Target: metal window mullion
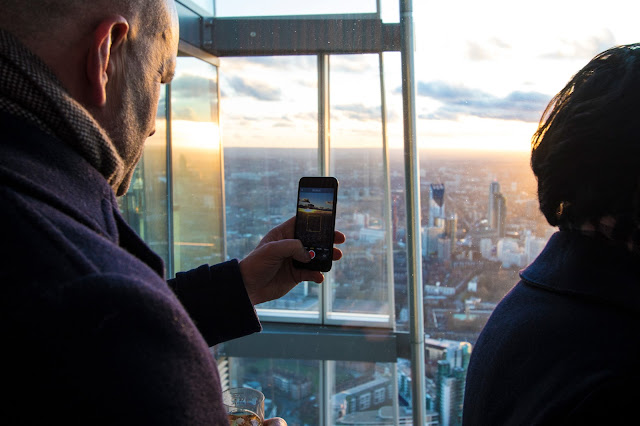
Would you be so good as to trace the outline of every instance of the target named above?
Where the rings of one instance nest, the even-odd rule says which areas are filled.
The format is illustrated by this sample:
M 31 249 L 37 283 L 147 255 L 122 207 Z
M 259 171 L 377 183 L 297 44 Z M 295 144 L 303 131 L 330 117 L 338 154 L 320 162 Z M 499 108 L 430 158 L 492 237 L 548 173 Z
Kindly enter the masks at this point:
M 330 170 L 329 160 L 330 158 L 330 92 L 329 69 L 329 55 L 325 54 L 319 54 L 318 57 L 318 174 L 321 176 L 329 176 Z
M 394 273 L 393 264 L 392 209 L 390 175 L 390 165 L 386 115 L 386 92 L 384 78 L 384 64 L 383 53 L 379 53 L 379 60 L 380 87 L 381 97 L 381 119 L 382 133 L 383 155 L 383 177 L 385 204 L 384 213 L 385 229 L 386 260 L 389 312 L 389 326 L 395 331 L 395 316 Z
M 385 194 L 385 227 L 387 231 L 385 234 L 385 238 L 387 261 L 387 277 L 389 289 L 389 314 L 390 325 L 393 331 L 396 332 L 395 312 L 394 276 L 393 261 L 394 256 L 393 249 L 393 238 L 391 184 L 390 183 L 390 163 L 388 141 L 386 103 L 386 95 L 384 65 L 384 55 L 382 51 L 379 55 L 379 66 L 381 98 L 381 119 L 383 143 L 383 159 Z M 398 385 L 397 362 L 392 364 L 392 387 L 393 393 L 391 397 L 392 401 L 393 416 L 395 425 L 399 425 L 399 407 L 398 398 L 399 392 Z M 381 16 L 381 0 L 376 0 L 376 11 L 379 17 Z
M 414 51 L 412 7 L 412 0 L 400 0 L 402 79 L 403 111 L 404 145 L 407 223 L 407 257 L 410 324 L 410 333 L 412 384 L 412 402 L 413 424 L 418 425 L 425 424 L 426 415 L 425 396 L 424 343 L 424 314 L 422 284 L 422 271 L 420 225 L 420 204 L 419 161 L 416 137 L 415 108 Z
M 173 211 L 173 180 L 172 157 L 172 126 L 171 89 L 172 85 L 168 83 L 165 87 L 165 94 L 166 146 L 166 164 L 167 218 L 167 278 L 173 277 L 175 268 L 174 261 L 174 234 Z
M 330 93 L 329 70 L 329 55 L 325 54 L 318 54 L 317 65 L 318 63 L 318 175 L 323 176 L 329 176 L 330 172 Z M 325 325 L 327 318 L 327 312 L 331 310 L 331 285 L 330 274 L 325 274 L 325 280 L 321 286 L 321 293 L 319 300 L 320 322 Z
M 226 212 L 226 202 L 224 156 L 222 133 L 220 120 L 221 114 L 221 99 L 219 66 L 216 66 L 217 110 L 218 143 L 220 160 L 220 179 L 221 185 L 220 189 L 221 193 L 221 208 L 222 214 L 221 213 L 222 252 L 222 259 L 223 261 L 227 260 L 227 235 Z
M 383 170 L 385 205 L 385 213 L 384 218 L 386 231 L 385 236 L 387 271 L 387 277 L 389 312 L 389 324 L 392 330 L 396 331 L 395 320 L 395 296 L 394 292 L 393 243 L 392 206 L 391 193 L 388 137 L 386 121 L 386 92 L 384 78 L 384 62 L 383 53 L 379 53 L 379 57 L 381 104 L 381 117 L 383 149 Z M 394 398 L 392 396 L 394 424 L 399 425 L 398 385 L 397 380 L 397 362 L 393 364 L 392 373 L 392 386 Z
M 321 377 L 321 384 L 320 389 L 322 397 L 321 402 L 320 424 L 326 426 L 333 426 L 333 415 L 332 398 L 335 386 L 334 387 L 335 371 L 335 361 L 329 360 L 320 361 Z

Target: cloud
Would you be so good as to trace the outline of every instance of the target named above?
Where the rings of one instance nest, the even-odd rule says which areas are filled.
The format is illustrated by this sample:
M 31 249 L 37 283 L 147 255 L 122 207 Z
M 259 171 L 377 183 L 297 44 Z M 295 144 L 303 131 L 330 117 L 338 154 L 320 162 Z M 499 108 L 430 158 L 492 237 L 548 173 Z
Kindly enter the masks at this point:
M 164 89 L 163 87 L 162 95 L 159 100 L 158 108 L 158 112 L 164 117 L 166 114 L 166 106 L 167 108 L 166 98 L 164 95 Z
M 337 55 L 331 57 L 331 71 L 334 72 L 359 73 L 378 71 L 379 66 L 377 60 L 374 63 L 369 55 L 346 55 L 344 58 Z
M 289 70 L 314 70 L 317 68 L 316 57 L 311 55 L 294 55 L 290 56 L 279 56 L 275 57 L 263 56 L 250 57 L 228 58 L 221 58 L 226 70 L 231 69 L 235 70 L 248 69 L 256 70 L 256 67 L 261 67 L 267 69 L 277 69 L 278 71 Z
M 292 128 L 296 125 L 289 120 L 284 120 L 286 121 L 278 121 L 272 125 L 274 126 L 272 127 L 279 128 Z
M 203 92 L 208 91 L 216 91 L 215 81 L 211 79 L 199 76 L 188 74 L 184 74 L 175 79 L 171 84 L 172 95 L 182 98 L 200 98 L 203 96 Z
M 479 61 L 494 60 L 502 52 L 499 50 L 510 50 L 512 46 L 502 40 L 495 37 L 485 42 L 477 42 L 471 41 L 467 43 L 467 55 L 471 61 Z
M 253 80 L 246 80 L 240 77 L 232 77 L 227 80 L 229 86 L 233 89 L 234 93 L 228 95 L 231 96 L 235 95 L 240 96 L 247 96 L 262 101 L 276 101 L 280 100 L 282 94 L 279 88 L 275 87 L 270 87 L 266 84 Z M 226 90 L 224 95 L 227 95 Z
M 211 99 L 210 94 L 215 94 L 217 89 L 215 80 L 200 76 L 188 74 L 182 74 L 171 83 L 172 101 L 172 113 L 175 119 L 182 120 L 208 122 L 212 120 L 211 114 L 212 110 Z M 161 107 L 166 107 L 166 100 L 162 99 Z
M 419 82 L 417 90 L 419 96 L 427 97 L 441 102 L 442 106 L 433 113 L 420 115 L 418 118 L 455 120 L 462 116 L 471 116 L 529 122 L 538 122 L 543 111 L 552 97 L 538 92 L 529 92 L 515 91 L 504 97 L 498 97 L 477 89 L 454 85 L 439 81 L 432 82 Z
M 541 55 L 543 59 L 575 59 L 588 60 L 605 50 L 616 45 L 616 40 L 611 30 L 605 29 L 599 34 L 577 40 L 563 40 L 560 46 L 555 50 Z
M 342 112 L 347 117 L 345 118 L 361 121 L 370 121 L 372 120 L 379 121 L 381 117 L 381 111 L 379 106 L 372 107 L 368 107 L 364 105 L 360 104 L 351 104 L 347 105 L 338 105 L 334 106 L 334 110 Z
M 198 121 L 208 121 L 201 118 L 203 117 L 199 117 L 195 110 L 191 107 L 177 107 L 179 108 L 174 107 L 172 113 L 174 117 L 173 118 L 177 120 Z

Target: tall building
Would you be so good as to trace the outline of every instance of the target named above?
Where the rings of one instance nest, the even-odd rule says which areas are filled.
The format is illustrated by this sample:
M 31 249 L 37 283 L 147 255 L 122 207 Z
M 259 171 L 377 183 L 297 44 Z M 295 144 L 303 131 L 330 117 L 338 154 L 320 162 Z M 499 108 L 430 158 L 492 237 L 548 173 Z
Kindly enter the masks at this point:
M 443 223 L 445 216 L 445 212 L 444 197 L 445 189 L 444 184 L 431 184 L 429 192 L 429 227 L 439 226 L 442 221 Z
M 399 242 L 399 235 L 398 230 L 399 220 L 400 198 L 399 196 L 395 195 L 392 198 L 392 233 L 393 243 L 396 244 Z
M 457 237 L 457 225 L 458 219 L 457 214 L 453 214 L 448 216 L 445 220 L 444 227 L 444 236 L 450 240 L 449 251 L 446 257 L 450 257 L 454 252 L 456 248 Z
M 442 341 L 431 339 L 425 339 L 426 359 L 431 360 L 440 358 L 437 363 L 435 382 L 437 393 L 435 400 L 435 409 L 439 414 L 440 426 L 449 426 L 460 425 L 462 420 L 462 407 L 464 399 L 464 385 L 472 347 L 470 343 L 466 342 Z
M 441 237 L 445 229 L 441 226 L 432 226 L 428 227 L 422 227 L 422 255 L 425 257 L 436 256 L 438 253 L 438 241 Z
M 495 181 L 490 183 L 488 203 L 488 211 L 487 216 L 489 227 L 492 229 L 496 229 L 497 225 L 497 216 L 496 212 L 497 208 L 496 203 L 496 199 L 495 195 L 500 193 L 500 184 Z
M 497 232 L 498 237 L 502 238 L 505 234 L 506 218 L 507 212 L 506 203 L 506 199 L 500 191 L 500 184 L 497 182 L 491 182 L 489 192 L 488 214 L 487 216 L 489 227 Z
M 444 237 L 442 238 L 438 238 L 437 247 L 437 256 L 439 260 L 450 260 L 453 249 L 453 244 L 451 238 Z
M 506 199 L 503 194 L 500 193 L 496 194 L 497 215 L 496 213 L 497 219 L 497 224 L 496 228 L 498 235 L 498 237 L 502 238 L 505 236 L 506 220 L 507 214 Z
M 454 215 L 451 215 L 445 219 L 445 223 L 444 232 L 445 236 L 451 239 L 454 241 L 456 240 L 457 230 L 457 225 L 458 219 L 457 214 L 452 214 Z
M 445 360 L 438 361 L 438 367 L 436 379 L 436 384 L 438 392 L 436 407 L 439 417 L 441 426 L 457 426 L 462 424 L 462 407 L 464 399 L 464 385 L 466 378 L 466 370 L 460 367 L 451 368 L 449 363 Z

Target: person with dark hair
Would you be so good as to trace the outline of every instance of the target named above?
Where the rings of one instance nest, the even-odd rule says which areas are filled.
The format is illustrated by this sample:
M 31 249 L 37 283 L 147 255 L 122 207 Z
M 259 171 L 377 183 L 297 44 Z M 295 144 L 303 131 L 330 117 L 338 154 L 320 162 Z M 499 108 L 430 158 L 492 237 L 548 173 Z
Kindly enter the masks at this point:
M 550 225 L 559 227 L 537 259 L 520 273 L 521 280 L 497 306 L 480 335 L 473 350 L 467 376 L 463 410 L 463 425 L 469 425 L 630 424 L 635 419 L 640 392 L 637 362 L 640 355 L 640 340 L 636 339 L 640 324 L 640 118 L 640 43 L 612 48 L 596 56 L 551 100 L 532 139 L 531 167 L 537 179 L 540 208 Z
M 307 263 L 311 258 L 299 240 L 293 239 L 294 219 L 271 230 L 247 257 L 180 273 L 167 283 L 162 260 L 132 231 L 119 212 L 116 196 L 126 193 L 146 139 L 153 134 L 161 85 L 172 80 L 176 65 L 178 45 L 178 18 L 174 0 L 0 0 L 0 227 L 0 281 L 4 286 L 2 298 L 2 382 L 4 391 L 0 408 L 2 424 L 129 425 L 223 425 L 228 423 L 217 366 L 209 348 L 214 344 L 262 330 L 253 305 L 283 296 L 301 281 L 323 282 L 322 272 L 293 268 L 292 259 Z M 264 426 L 286 426 L 284 419 L 266 419 Z M 336 244 L 344 242 L 344 234 L 336 232 Z M 341 258 L 340 249 L 334 248 L 333 260 Z

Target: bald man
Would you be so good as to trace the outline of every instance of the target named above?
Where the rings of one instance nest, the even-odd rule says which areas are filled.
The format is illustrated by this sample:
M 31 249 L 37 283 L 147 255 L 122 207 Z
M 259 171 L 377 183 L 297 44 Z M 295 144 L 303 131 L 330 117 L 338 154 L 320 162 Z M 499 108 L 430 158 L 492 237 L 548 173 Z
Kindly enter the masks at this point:
M 125 194 L 147 137 L 153 133 L 160 87 L 173 79 L 178 45 L 178 18 L 173 0 L 0 0 L 0 224 L 2 231 L 0 280 L 5 289 L 2 299 L 2 379 L 4 394 L 0 416 L 5 424 L 81 424 L 226 425 L 216 364 L 209 351 L 210 345 L 261 330 L 253 305 L 281 297 L 302 280 L 322 282 L 322 273 L 293 268 L 291 260 L 308 261 L 309 257 L 299 240 L 294 240 L 292 219 L 269 232 L 257 248 L 243 260 L 203 266 L 165 282 L 162 262 L 127 225 L 119 213 L 115 196 Z M 285 425 L 282 419 L 270 419 L 265 425 Z M 344 235 L 336 233 L 336 243 L 344 242 Z M 334 248 L 335 261 L 342 253 Z

